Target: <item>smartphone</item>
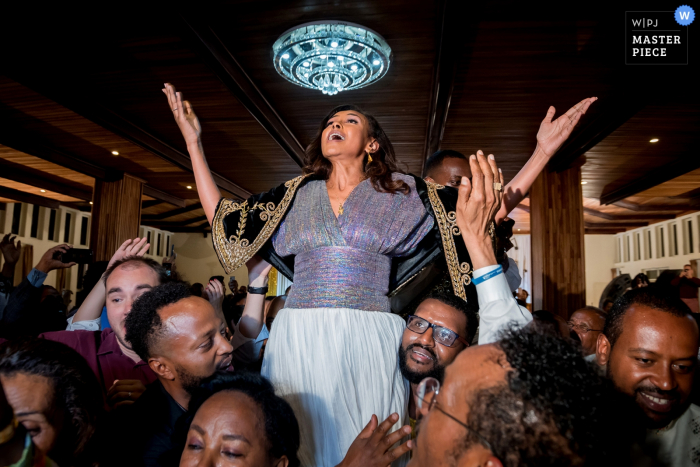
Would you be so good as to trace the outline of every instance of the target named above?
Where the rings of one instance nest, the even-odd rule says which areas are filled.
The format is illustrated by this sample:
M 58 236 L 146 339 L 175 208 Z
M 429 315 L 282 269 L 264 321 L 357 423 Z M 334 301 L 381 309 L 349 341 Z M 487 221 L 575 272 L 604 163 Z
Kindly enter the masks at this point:
M 165 268 L 167 277 L 168 276 L 171 276 L 172 267 L 172 263 L 164 263 L 163 266 Z
M 63 263 L 70 263 L 74 262 L 80 264 L 84 264 L 91 263 L 93 259 L 93 252 L 89 249 L 76 249 L 72 248 L 64 253 L 60 252 L 56 252 L 54 255 L 54 259 L 57 259 Z
M 214 276 L 210 277 L 209 281 L 211 281 L 215 279 L 219 281 L 223 286 L 224 282 L 224 277 L 222 276 Z

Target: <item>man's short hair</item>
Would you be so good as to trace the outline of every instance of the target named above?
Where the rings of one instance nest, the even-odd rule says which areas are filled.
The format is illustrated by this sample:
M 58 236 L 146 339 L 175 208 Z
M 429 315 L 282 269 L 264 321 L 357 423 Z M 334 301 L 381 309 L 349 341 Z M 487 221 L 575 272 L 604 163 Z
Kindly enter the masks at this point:
M 424 301 L 430 299 L 436 300 L 446 305 L 459 311 L 465 315 L 467 323 L 466 326 L 466 336 L 461 336 L 468 342 L 472 342 L 478 327 L 478 319 L 477 315 L 478 307 L 474 304 L 469 303 L 461 298 L 451 293 L 440 291 L 432 293 L 425 298 Z
M 191 296 L 189 284 L 182 282 L 167 282 L 146 292 L 135 300 L 125 320 L 125 338 L 131 345 L 134 352 L 146 362 L 151 357 L 159 339 L 165 335 L 165 328 L 158 312 L 163 308 Z
M 530 327 L 508 329 L 502 333 L 502 339 L 496 344 L 504 353 L 511 368 L 503 384 L 478 391 L 469 402 L 468 425 L 470 429 L 461 447 L 461 452 L 486 440 L 493 454 L 507 467 L 530 465 L 614 465 L 629 449 L 628 440 L 615 432 L 621 430 L 622 420 L 630 421 L 622 415 L 631 413 L 631 407 L 617 393 L 610 382 L 603 377 L 584 359 L 580 349 L 566 340 L 550 334 L 543 334 Z
M 574 311 L 576 312 L 581 311 L 590 311 L 595 313 L 601 318 L 604 320 L 608 319 L 607 318 L 607 313 L 603 310 L 597 307 L 593 306 L 585 306 L 581 308 Z
M 457 151 L 453 150 L 440 150 L 431 155 L 427 160 L 425 166 L 424 172 L 426 176 L 430 176 L 430 175 L 435 169 L 439 167 L 446 158 L 455 158 L 459 159 L 468 160 L 468 158 L 463 154 Z
M 678 317 L 692 316 L 692 313 L 688 306 L 678 297 L 668 294 L 666 290 L 653 286 L 636 289 L 629 291 L 616 300 L 612 308 L 608 314 L 603 332 L 612 347 L 618 339 L 622 332 L 622 324 L 624 316 L 632 305 L 645 306 L 657 310 L 665 312 Z
M 152 259 L 139 256 L 129 256 L 117 261 L 104 272 L 104 283 L 106 284 L 109 277 L 114 271 L 117 268 L 125 264 L 142 265 L 150 268 L 157 274 L 158 278 L 159 284 L 163 284 L 171 280 L 163 266 L 156 261 Z
M 68 446 L 57 447 L 67 452 L 72 461 L 78 461 L 83 457 L 90 458 L 88 446 L 96 430 L 97 424 L 102 415 L 104 404 L 102 396 L 102 389 L 95 375 L 86 361 L 79 353 L 62 343 L 36 338 L 24 338 L 0 343 L 0 375 L 13 376 L 17 374 L 26 374 L 44 377 L 50 380 L 53 390 L 53 402 L 50 406 L 64 409 L 68 415 L 61 438 Z M 78 462 L 74 465 L 82 465 Z

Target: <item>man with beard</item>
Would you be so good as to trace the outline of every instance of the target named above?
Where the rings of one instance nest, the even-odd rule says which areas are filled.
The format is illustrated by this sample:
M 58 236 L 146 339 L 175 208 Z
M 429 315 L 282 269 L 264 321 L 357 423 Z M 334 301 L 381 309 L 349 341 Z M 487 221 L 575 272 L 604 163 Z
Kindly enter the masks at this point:
M 166 461 L 162 456 L 173 448 L 171 438 L 178 420 L 186 413 L 192 392 L 206 378 L 213 375 L 216 370 L 230 370 L 233 348 L 226 338 L 226 325 L 224 317 L 205 299 L 191 295 L 189 288 L 185 283 L 171 282 L 154 288 L 137 299 L 125 320 L 126 338 L 132 348 L 148 365 L 158 378 L 134 404 L 116 414 L 115 423 L 111 424 L 115 431 L 114 437 L 109 437 L 109 443 L 113 446 L 129 446 L 122 452 L 105 462 L 114 465 L 130 465 L 161 466 Z
M 700 451 L 700 438 L 697 433 L 700 426 L 700 407 L 690 403 L 694 376 L 698 360 L 698 349 L 700 342 L 698 326 L 689 309 L 681 300 L 651 286 L 630 291 L 616 301 L 607 319 L 603 332 L 597 340 L 596 361 L 606 367 L 606 373 L 620 391 L 634 399 L 646 424 L 647 430 L 645 448 L 647 454 L 666 466 L 696 465 Z

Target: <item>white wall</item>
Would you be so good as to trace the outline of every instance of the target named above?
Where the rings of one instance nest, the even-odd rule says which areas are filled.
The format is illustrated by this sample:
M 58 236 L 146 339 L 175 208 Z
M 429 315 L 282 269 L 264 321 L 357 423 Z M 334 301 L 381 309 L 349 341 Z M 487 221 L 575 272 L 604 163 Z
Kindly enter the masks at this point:
M 205 285 L 211 276 L 220 275 L 224 276 L 227 285 L 230 276 L 226 274 L 217 257 L 212 244 L 211 234 L 207 234 L 206 239 L 202 233 L 175 233 L 172 238 L 177 256 L 176 261 L 176 269 L 183 279 L 193 283 L 198 282 Z M 248 275 L 246 266 L 243 266 L 230 275 L 235 276 L 240 286 L 248 286 Z
M 37 264 L 46 251 L 60 244 L 66 243 L 71 244 L 75 248 L 88 248 L 90 241 L 90 225 L 91 217 L 89 213 L 61 206 L 56 211 L 56 218 L 53 240 L 49 240 L 49 232 L 51 209 L 24 203 L 7 203 L 4 211 L 0 211 L 0 238 L 11 231 L 15 206 L 21 206 L 20 223 L 16 240 L 21 241 L 22 245 L 33 245 L 33 267 Z M 149 253 L 145 255 L 159 262 L 167 255 L 166 248 L 167 242 L 172 240 L 172 233 L 142 226 L 140 235 L 145 235 L 150 231 L 152 244 Z M 71 307 L 75 302 L 78 279 L 78 266 L 73 266 L 68 271 L 67 288 L 73 292 Z M 35 209 L 39 209 L 39 219 L 36 238 L 31 236 L 32 216 Z M 44 284 L 56 287 L 56 271 L 51 271 Z M 81 242 L 82 218 L 87 218 L 85 241 Z M 157 244 L 158 234 L 160 234 L 161 242 L 161 255 L 157 254 Z M 67 238 L 65 234 L 65 230 L 68 213 L 70 217 Z
M 586 299 L 586 304 L 592 306 L 599 306 L 599 301 L 604 289 L 613 278 L 612 268 L 615 268 L 615 235 L 584 235 L 585 259 Z
M 615 235 L 616 265 L 622 273 L 627 273 L 632 277 L 641 272 L 649 274 L 649 270 L 681 269 L 684 265 L 700 259 L 700 212 L 692 214 Z M 675 238 L 674 235 L 674 224 L 676 233 Z M 627 247 L 629 241 L 629 251 Z

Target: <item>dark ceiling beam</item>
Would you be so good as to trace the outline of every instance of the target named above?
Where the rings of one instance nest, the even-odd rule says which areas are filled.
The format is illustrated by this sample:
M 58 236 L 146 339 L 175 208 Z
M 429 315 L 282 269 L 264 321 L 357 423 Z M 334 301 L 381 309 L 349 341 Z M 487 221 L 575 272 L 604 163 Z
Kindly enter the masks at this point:
M 81 211 L 82 212 L 91 212 L 91 205 L 87 203 L 77 203 L 65 202 L 61 202 L 60 204 L 61 206 L 70 208 Z
M 592 106 L 599 106 L 596 113 L 597 117 L 578 130 L 574 130 L 574 133 L 557 152 L 553 157 L 548 166 L 550 170 L 560 172 L 571 167 L 577 159 L 600 142 L 625 123 L 644 107 L 644 102 L 637 96 L 632 97 L 618 89 L 619 92 L 612 92 L 610 96 L 621 96 L 598 101 Z
M 189 156 L 167 144 L 124 116 L 98 103 L 91 94 L 80 89 L 67 88 L 63 86 L 53 85 L 51 80 L 40 80 L 36 77 L 20 76 L 12 74 L 11 78 L 104 128 L 138 146 L 173 165 L 192 173 L 192 164 Z M 243 199 L 249 198 L 251 193 L 224 177 L 212 171 L 212 176 L 217 186 Z
M 666 205 L 656 204 L 650 204 L 642 205 L 623 200 L 612 203 L 614 205 L 626 209 L 638 212 L 672 211 L 686 211 L 694 209 L 690 204 L 670 204 Z
M 598 223 L 584 222 L 584 227 L 588 229 L 594 229 L 617 228 L 625 229 L 630 228 L 635 228 L 648 226 L 650 224 L 647 222 L 638 221 L 636 222 L 612 222 Z
M 218 36 L 202 18 L 188 11 L 182 18 L 191 31 L 192 42 L 200 57 L 206 63 L 229 90 L 280 146 L 295 163 L 301 167 L 305 156 L 304 148 L 281 117 L 265 97 Z
M 184 199 L 177 197 L 152 187 L 148 185 L 144 185 L 143 190 L 143 195 L 149 196 L 158 200 L 164 201 L 173 205 L 183 208 L 187 205 Z
M 663 220 L 674 219 L 676 216 L 672 214 L 649 214 L 627 215 L 622 215 L 603 212 L 590 208 L 584 207 L 584 213 L 593 216 L 608 220 L 632 221 L 639 220 L 637 221 L 652 220 Z
M 18 202 L 37 205 L 53 209 L 58 209 L 61 203 L 56 200 L 36 195 L 13 189 L 0 186 L 0 197 L 7 198 Z
M 671 196 L 670 198 L 675 199 L 693 199 L 700 198 L 700 188 L 699 188 L 692 190 L 675 196 Z
M 624 229 L 619 229 L 615 228 L 607 229 L 598 229 L 586 228 L 585 230 L 585 234 L 588 235 L 610 235 L 618 233 L 623 232 L 626 230 Z
M 153 200 L 147 200 L 142 202 L 142 209 L 147 209 L 161 204 L 165 202 L 164 201 L 157 199 Z
M 186 207 L 164 212 L 159 214 L 151 215 L 142 215 L 142 221 L 154 221 L 166 219 L 172 217 L 183 214 L 200 209 L 202 209 L 202 205 L 199 202 Z
M 92 177 L 97 179 L 106 180 L 117 180 L 123 177 L 123 173 L 103 168 L 57 149 L 38 142 L 36 136 L 17 129 L 2 126 L 0 129 L 0 144 L 30 155 Z
M 658 169 L 651 171 L 638 179 L 619 187 L 610 189 L 605 188 L 600 198 L 600 204 L 611 204 L 644 191 L 692 171 L 700 168 L 700 158 L 695 154 L 688 153 L 680 156 L 679 159 Z
M 0 162 L 0 177 L 35 187 L 43 189 L 82 200 L 88 201 L 92 201 L 92 190 L 86 189 L 82 189 L 66 184 L 66 181 L 59 177 L 51 176 L 50 174 L 2 159 Z
M 478 21 L 479 12 L 472 11 L 470 15 L 464 15 L 467 2 L 459 0 L 443 0 L 440 4 L 436 57 L 430 99 L 425 145 L 423 155 L 421 171 L 423 171 L 427 158 L 440 149 L 441 142 L 443 137 L 453 91 L 458 65 L 463 62 L 465 54 L 465 45 L 473 40 L 477 30 L 475 26 Z M 469 19 L 465 25 L 465 18 Z

